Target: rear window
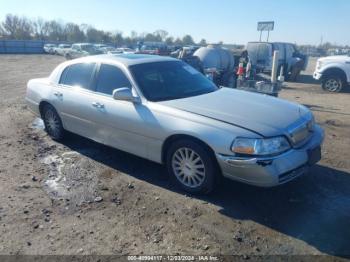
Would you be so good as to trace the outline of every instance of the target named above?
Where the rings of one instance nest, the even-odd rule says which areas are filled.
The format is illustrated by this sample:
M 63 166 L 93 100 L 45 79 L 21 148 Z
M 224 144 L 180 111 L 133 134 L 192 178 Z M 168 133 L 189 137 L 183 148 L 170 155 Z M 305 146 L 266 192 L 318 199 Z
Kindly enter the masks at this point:
M 82 88 L 88 89 L 92 89 L 91 86 L 91 82 L 93 75 L 95 67 L 95 63 L 81 63 L 79 64 L 75 64 L 70 66 L 65 69 L 61 76 L 60 83 L 65 85 L 72 86 L 78 86 Z

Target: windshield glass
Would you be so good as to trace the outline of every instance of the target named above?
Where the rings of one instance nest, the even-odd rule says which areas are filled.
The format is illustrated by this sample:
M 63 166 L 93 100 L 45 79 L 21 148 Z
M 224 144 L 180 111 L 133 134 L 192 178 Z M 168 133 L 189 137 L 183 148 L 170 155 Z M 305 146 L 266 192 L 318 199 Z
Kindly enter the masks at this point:
M 159 101 L 170 100 L 195 96 L 212 92 L 218 89 L 214 84 L 203 75 L 186 63 L 179 61 L 168 61 L 162 62 L 147 63 L 130 66 L 130 70 L 145 97 L 151 101 Z
M 92 52 L 96 50 L 94 46 L 92 45 L 83 45 L 81 46 L 82 50 L 89 52 Z

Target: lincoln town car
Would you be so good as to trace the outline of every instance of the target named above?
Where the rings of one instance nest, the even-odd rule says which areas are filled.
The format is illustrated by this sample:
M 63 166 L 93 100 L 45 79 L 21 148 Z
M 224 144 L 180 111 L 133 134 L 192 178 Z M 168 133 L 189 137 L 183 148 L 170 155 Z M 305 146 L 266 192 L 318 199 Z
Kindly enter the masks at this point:
M 218 87 L 196 70 L 182 61 L 173 58 L 141 54 L 119 54 L 117 55 L 102 55 L 80 58 L 62 63 L 47 78 L 33 79 L 28 82 L 26 96 L 27 105 L 35 114 L 43 119 L 46 131 L 53 140 L 62 140 L 68 131 L 98 142 L 161 164 L 165 165 L 171 178 L 185 191 L 193 193 L 209 193 L 213 188 L 216 180 L 221 176 L 241 182 L 261 187 L 269 187 L 284 184 L 307 172 L 309 168 L 321 159 L 321 146 L 324 136 L 323 130 L 315 122 L 314 116 L 305 106 L 270 96 L 224 87 Z

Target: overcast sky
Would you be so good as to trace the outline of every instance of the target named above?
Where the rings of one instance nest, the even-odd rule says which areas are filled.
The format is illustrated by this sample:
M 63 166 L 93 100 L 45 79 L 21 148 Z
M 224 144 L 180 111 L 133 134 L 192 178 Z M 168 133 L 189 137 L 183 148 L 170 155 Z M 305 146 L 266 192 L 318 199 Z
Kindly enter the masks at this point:
M 223 41 L 227 43 L 233 43 L 244 44 L 249 41 L 258 40 L 257 21 L 275 20 L 275 29 L 271 34 L 271 41 L 282 41 L 295 42 L 299 44 L 319 44 L 322 36 L 323 42 L 327 42 L 350 45 L 350 0 L 203 0 L 73 0 L 0 0 L 0 17 L 2 21 L 7 13 L 24 15 L 30 18 L 41 17 L 45 19 L 58 19 L 66 22 L 85 23 L 93 25 L 97 28 L 111 31 L 118 30 L 129 36 L 132 30 L 139 32 L 153 32 L 158 29 L 166 30 L 175 37 L 191 34 L 197 42 L 204 37 L 209 42 Z

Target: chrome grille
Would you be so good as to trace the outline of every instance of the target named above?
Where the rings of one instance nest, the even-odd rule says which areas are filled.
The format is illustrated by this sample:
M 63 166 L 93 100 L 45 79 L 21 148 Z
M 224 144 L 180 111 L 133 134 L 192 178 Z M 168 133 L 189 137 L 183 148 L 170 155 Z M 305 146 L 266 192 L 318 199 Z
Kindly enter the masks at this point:
M 308 141 L 311 136 L 313 132 L 314 127 L 314 123 L 313 120 L 308 120 L 310 121 L 305 122 L 292 130 L 290 133 L 290 138 L 294 146 L 300 146 L 304 144 Z

